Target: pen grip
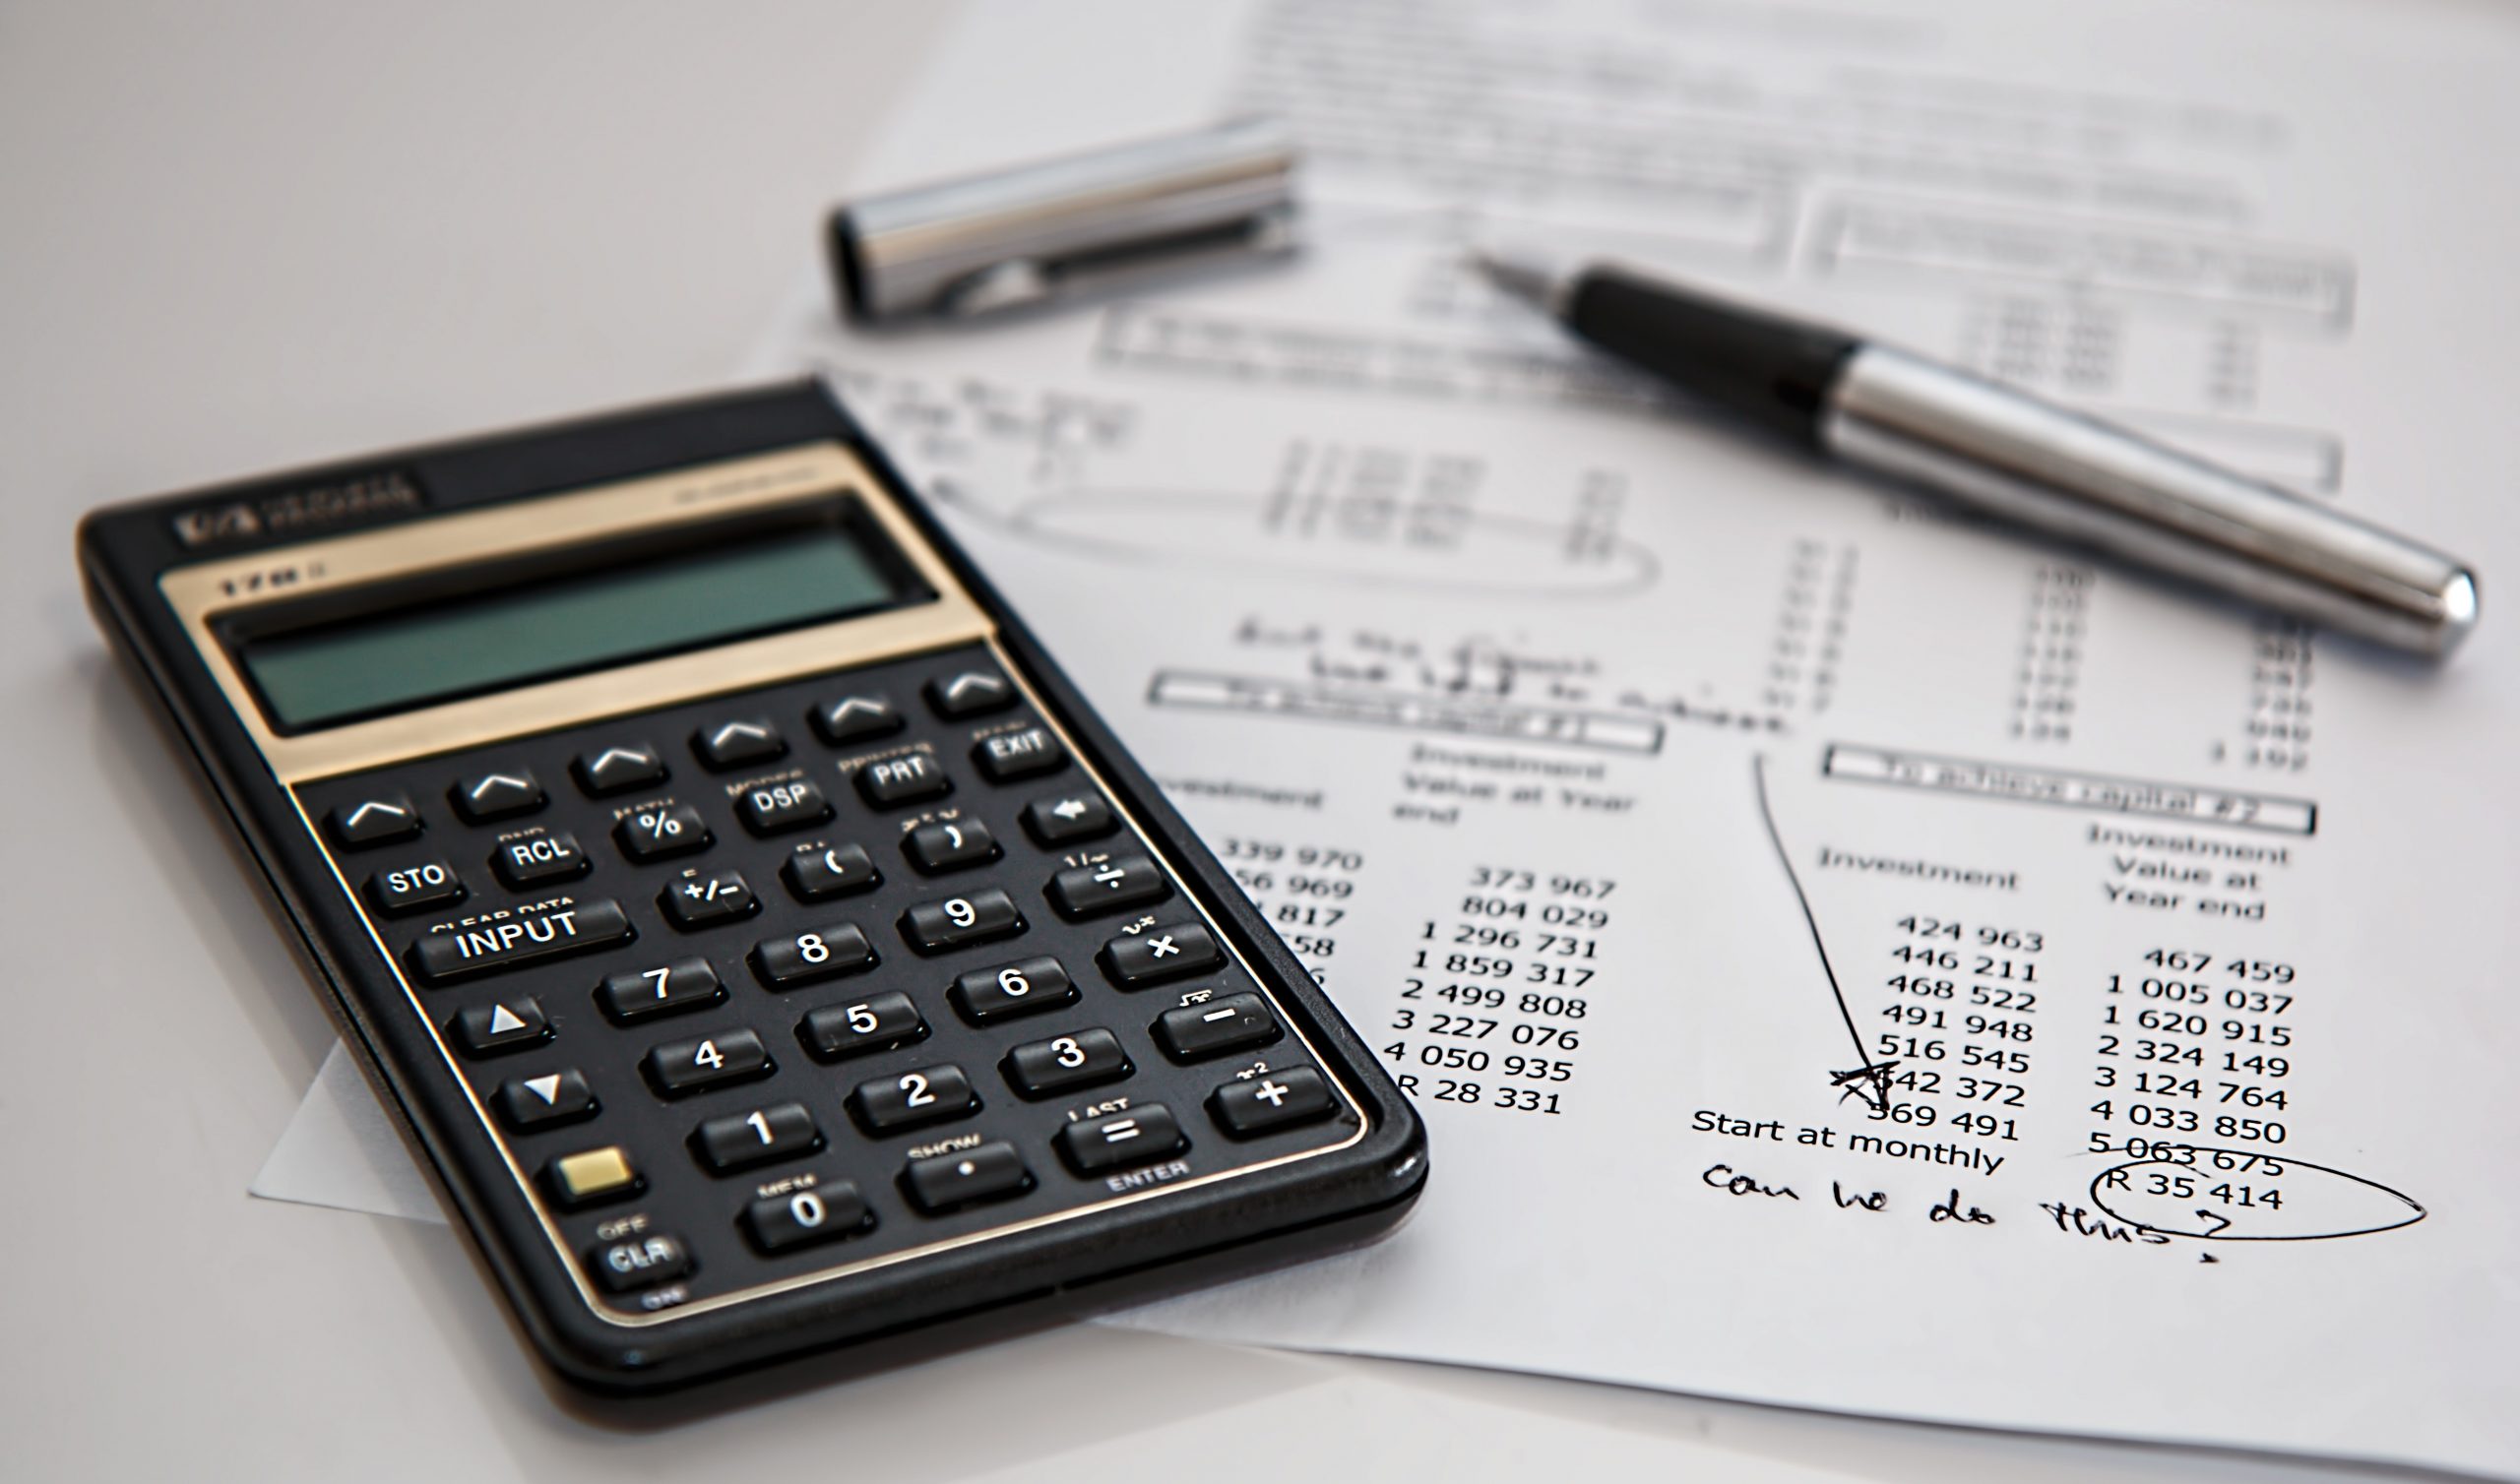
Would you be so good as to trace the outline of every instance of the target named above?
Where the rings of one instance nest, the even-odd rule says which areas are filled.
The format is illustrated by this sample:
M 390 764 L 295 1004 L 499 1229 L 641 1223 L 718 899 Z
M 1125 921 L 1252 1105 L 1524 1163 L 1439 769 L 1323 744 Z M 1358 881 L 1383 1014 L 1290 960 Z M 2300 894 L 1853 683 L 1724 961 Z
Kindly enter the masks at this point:
M 1563 311 L 1565 325 L 1583 338 L 1698 398 L 1752 420 L 1798 443 L 1817 446 L 1823 402 L 1842 365 L 1860 342 L 1848 335 L 1609 268 L 1589 269 L 1574 281 Z

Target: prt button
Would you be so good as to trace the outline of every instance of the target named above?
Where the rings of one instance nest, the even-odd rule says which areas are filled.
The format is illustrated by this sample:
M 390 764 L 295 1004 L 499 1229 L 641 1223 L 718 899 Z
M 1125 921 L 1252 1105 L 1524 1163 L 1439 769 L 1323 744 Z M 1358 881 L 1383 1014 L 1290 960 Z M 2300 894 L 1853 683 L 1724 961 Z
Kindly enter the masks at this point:
M 879 807 L 890 807 L 938 797 L 951 791 L 951 780 L 928 753 L 911 753 L 863 765 L 855 773 L 856 787 L 869 804 Z

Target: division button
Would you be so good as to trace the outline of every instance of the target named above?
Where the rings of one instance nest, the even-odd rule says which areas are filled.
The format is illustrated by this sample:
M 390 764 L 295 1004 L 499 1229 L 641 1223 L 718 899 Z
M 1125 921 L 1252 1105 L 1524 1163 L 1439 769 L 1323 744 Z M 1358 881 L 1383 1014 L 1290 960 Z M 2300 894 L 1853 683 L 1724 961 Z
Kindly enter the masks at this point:
M 973 670 L 936 678 L 926 685 L 925 693 L 930 706 L 942 718 L 953 719 L 990 713 L 1010 708 L 1016 700 L 1015 688 L 1003 677 L 992 672 Z
M 621 819 L 612 832 L 617 845 L 633 861 L 643 863 L 688 854 L 708 848 L 714 836 L 695 807 L 687 804 L 673 804 L 639 810 Z
M 576 1206 L 633 1195 L 645 1185 L 624 1149 L 615 1144 L 556 1157 L 545 1168 L 545 1179 L 555 1198 L 565 1206 Z
M 627 941 L 634 936 L 626 916 L 615 900 L 599 899 L 530 911 L 423 935 L 410 945 L 408 961 L 421 979 L 436 984 L 507 969 L 526 963 L 560 958 Z
M 882 878 L 863 849 L 853 843 L 797 852 L 782 865 L 781 875 L 791 895 L 801 901 L 817 901 L 871 890 L 881 884 Z
M 1011 898 L 1003 890 L 987 889 L 960 897 L 914 904 L 902 915 L 899 926 L 907 941 L 921 954 L 934 954 L 976 943 L 1023 933 L 1026 924 Z
M 1123 989 L 1136 989 L 1213 968 L 1225 961 L 1221 949 L 1206 927 L 1194 921 L 1156 924 L 1137 933 L 1117 936 L 1106 943 L 1098 956 L 1107 978 Z
M 879 807 L 890 807 L 941 797 L 952 790 L 952 781 L 929 754 L 914 752 L 860 766 L 854 775 L 856 788 L 869 804 Z
M 809 1153 L 823 1146 L 823 1139 L 809 1110 L 800 1102 L 788 1101 L 740 1114 L 706 1120 L 692 1136 L 692 1145 L 703 1163 L 714 1173 L 722 1174 Z
M 788 750 L 783 736 L 769 720 L 759 717 L 746 717 L 708 723 L 695 732 L 690 742 L 697 757 L 713 771 L 724 771 L 780 758 Z
M 862 971 L 874 965 L 878 958 L 863 932 L 851 924 L 838 923 L 787 936 L 766 939 L 755 945 L 750 955 L 754 972 L 768 988 L 784 990 Z
M 823 1061 L 835 1061 L 898 1048 L 915 1043 L 927 1035 L 928 1027 L 908 995 L 886 991 L 850 1004 L 819 1008 L 809 1013 L 798 1025 L 798 1035 L 810 1054 Z
M 931 822 L 917 827 L 904 837 L 903 848 L 913 865 L 924 874 L 934 874 L 983 864 L 996 858 L 1002 853 L 987 827 L 977 821 Z
M 737 801 L 736 812 L 748 831 L 757 835 L 763 836 L 810 827 L 831 819 L 834 809 L 820 788 L 810 780 L 794 779 L 749 788 Z
M 980 740 L 971 751 L 975 763 L 990 781 L 1001 783 L 1055 772 L 1064 767 L 1068 759 L 1062 746 L 1042 726 L 1035 725 L 1015 731 L 996 734 Z
M 492 854 L 492 865 L 500 880 L 512 889 L 522 890 L 534 886 L 575 879 L 588 873 L 592 863 L 571 833 L 564 831 L 548 831 L 522 837 L 503 840 Z
M 1172 893 L 1169 881 L 1148 856 L 1139 854 L 1124 854 L 1094 864 L 1060 870 L 1050 882 L 1046 893 L 1056 909 L 1071 920 L 1102 915 L 1165 899 Z
M 1065 969 L 1055 958 L 1043 956 L 963 973 L 948 990 L 948 999 L 958 1013 L 973 1023 L 979 1024 L 1042 1012 L 1077 1002 L 1080 995 Z
M 903 1172 L 903 1183 L 912 1202 L 922 1212 L 933 1215 L 977 1203 L 1012 1198 L 1032 1188 L 1033 1178 L 1013 1144 L 997 1140 L 966 1150 L 951 1151 L 910 1161 Z
M 669 772 L 657 749 L 645 743 L 612 745 L 575 758 L 571 770 L 581 789 L 592 796 L 605 796 L 664 781 Z
M 849 1180 L 826 1181 L 791 1193 L 754 1200 L 745 1206 L 739 1221 L 752 1244 L 764 1254 L 776 1254 L 858 1235 L 872 1227 L 872 1211 L 855 1184 Z
M 1035 1099 L 1126 1079 L 1135 1070 L 1116 1036 L 1106 1028 L 1094 1027 L 1014 1047 L 1001 1066 L 1010 1085 L 1024 1097 Z
M 689 1274 L 694 1265 L 688 1249 L 678 1237 L 663 1233 L 650 1233 L 587 1250 L 586 1265 L 607 1292 L 626 1293 L 662 1284 Z
M 489 1005 L 461 1011 L 447 1022 L 447 1029 L 467 1057 L 479 1058 L 512 1052 L 551 1040 L 553 1033 L 537 1001 L 530 996 L 522 996 Z
M 729 869 L 669 882 L 659 894 L 659 904 L 666 916 L 680 930 L 695 931 L 750 917 L 760 909 L 758 899 L 741 872 Z
M 816 704 L 810 714 L 815 729 L 825 741 L 836 746 L 866 739 L 890 735 L 901 730 L 905 723 L 899 711 L 886 698 L 875 695 L 852 695 Z
M 1216 1124 L 1234 1139 L 1249 1138 L 1321 1120 L 1332 1112 L 1336 1103 L 1326 1080 L 1314 1069 L 1300 1066 L 1228 1082 L 1215 1089 L 1206 1102 Z
M 718 974 L 705 958 L 691 956 L 642 970 L 626 971 L 605 976 L 595 995 L 599 1009 L 614 1023 L 626 1023 L 694 1010 L 723 1002 L 727 994 Z
M 379 870 L 369 877 L 364 888 L 371 902 L 382 912 L 392 917 L 463 901 L 468 892 L 457 872 L 442 857 L 412 862 L 401 867 Z
M 578 1121 L 595 1116 L 599 1105 L 581 1072 L 571 1069 L 506 1082 L 499 1087 L 494 1097 L 506 1125 L 520 1131 Z
M 861 1082 L 846 1098 L 850 1113 L 869 1135 L 881 1135 L 975 1113 L 980 1104 L 966 1074 L 957 1065 L 936 1065 Z
M 641 1063 L 650 1082 L 663 1095 L 676 1096 L 771 1075 L 775 1068 L 758 1036 L 749 1029 L 736 1028 L 707 1036 L 662 1044 L 652 1049 Z
M 1099 838 L 1116 830 L 1117 818 L 1100 795 L 1088 790 L 1038 799 L 1026 807 L 1021 818 L 1028 833 L 1041 845 L 1048 846 Z
M 363 848 L 413 837 L 422 831 L 421 817 L 407 795 L 390 791 L 336 806 L 326 817 L 327 832 L 335 843 L 346 848 Z
M 528 771 L 518 770 L 491 772 L 459 779 L 449 790 L 450 801 L 465 820 L 477 824 L 532 812 L 544 806 L 548 799 L 543 789 Z
M 1175 1062 L 1191 1062 L 1242 1049 L 1274 1043 L 1283 1033 L 1264 1002 L 1255 993 L 1236 993 L 1166 1012 L 1152 1026 L 1157 1041 Z
M 1070 1123 L 1059 1131 L 1053 1142 L 1062 1159 L 1080 1176 L 1146 1163 L 1177 1153 L 1188 1145 L 1173 1115 L 1162 1103 L 1149 1103 L 1118 1113 Z

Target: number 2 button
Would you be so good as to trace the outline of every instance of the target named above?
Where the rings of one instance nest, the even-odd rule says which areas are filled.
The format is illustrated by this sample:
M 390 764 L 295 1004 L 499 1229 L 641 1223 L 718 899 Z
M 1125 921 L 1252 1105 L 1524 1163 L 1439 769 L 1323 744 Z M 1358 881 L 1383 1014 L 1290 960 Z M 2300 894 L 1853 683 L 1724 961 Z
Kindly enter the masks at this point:
M 969 1114 L 979 1106 L 971 1082 L 960 1067 L 948 1063 L 860 1082 L 847 1098 L 850 1113 L 867 1133 L 877 1135 Z

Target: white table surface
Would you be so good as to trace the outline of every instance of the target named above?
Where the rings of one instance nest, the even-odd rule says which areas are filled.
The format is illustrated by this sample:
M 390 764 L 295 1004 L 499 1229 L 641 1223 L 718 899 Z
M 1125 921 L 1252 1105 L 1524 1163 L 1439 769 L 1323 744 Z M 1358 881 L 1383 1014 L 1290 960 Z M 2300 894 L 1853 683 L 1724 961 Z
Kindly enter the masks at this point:
M 228 844 L 82 609 L 70 553 L 74 520 L 94 503 L 718 385 L 814 246 L 815 223 L 945 19 L 944 6 L 566 4 L 52 3 L 0 5 L 0 523 L 11 641 L 0 651 L 11 758 L 0 832 L 6 1051 L 0 1054 L 0 1477 L 19 1479 L 947 1479 L 1022 1467 L 1034 1478 L 1265 1480 L 1329 1473 L 1530 1479 L 1539 1470 L 1678 1478 L 1748 1478 L 1762 1458 L 1882 1480 L 2345 1479 L 2388 1476 L 2252 1458 L 1950 1431 L 1408 1363 L 1282 1355 L 1084 1327 L 644 1428 L 590 1414 L 540 1379 L 460 1242 L 445 1228 L 249 1199 L 246 1189 L 333 1037 Z M 1213 1451 L 1185 1446 L 1204 1415 L 1233 1435 Z

